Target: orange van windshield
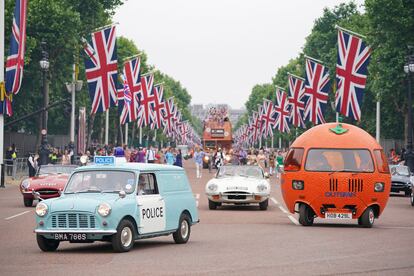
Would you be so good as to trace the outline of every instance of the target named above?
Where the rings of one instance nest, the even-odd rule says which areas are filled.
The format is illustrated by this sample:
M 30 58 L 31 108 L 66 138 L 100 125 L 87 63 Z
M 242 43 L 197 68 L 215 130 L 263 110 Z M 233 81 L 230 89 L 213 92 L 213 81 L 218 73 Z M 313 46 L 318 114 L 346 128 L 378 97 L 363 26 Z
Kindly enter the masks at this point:
M 296 171 L 300 170 L 301 164 L 302 164 L 302 160 L 304 149 L 300 148 L 293 148 L 291 149 L 290 149 L 285 160 L 284 165 L 284 170 L 287 171 Z
M 310 149 L 308 152 L 305 165 L 305 170 L 310 171 L 333 172 L 337 171 L 340 172 L 373 172 L 374 170 L 373 160 L 369 151 L 365 149 Z

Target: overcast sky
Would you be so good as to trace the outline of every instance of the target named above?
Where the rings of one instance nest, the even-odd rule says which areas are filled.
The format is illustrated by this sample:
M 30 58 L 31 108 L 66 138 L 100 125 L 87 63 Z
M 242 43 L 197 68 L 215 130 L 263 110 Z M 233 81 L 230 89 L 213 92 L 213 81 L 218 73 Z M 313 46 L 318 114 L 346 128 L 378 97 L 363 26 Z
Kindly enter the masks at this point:
M 297 56 L 304 44 L 306 36 L 310 34 L 315 19 L 322 15 L 324 6 L 331 8 L 345 1 L 334 0 L 189 0 L 128 0 L 117 10 L 114 20 L 119 23 L 117 30 L 118 34 L 133 40 L 139 48 L 146 52 L 150 63 L 163 72 L 180 81 L 192 96 L 192 104 L 225 103 L 236 109 L 242 107 L 247 100 L 253 86 L 262 83 L 269 83 L 279 67 L 287 64 L 289 60 Z M 364 0 L 357 0 L 359 6 Z

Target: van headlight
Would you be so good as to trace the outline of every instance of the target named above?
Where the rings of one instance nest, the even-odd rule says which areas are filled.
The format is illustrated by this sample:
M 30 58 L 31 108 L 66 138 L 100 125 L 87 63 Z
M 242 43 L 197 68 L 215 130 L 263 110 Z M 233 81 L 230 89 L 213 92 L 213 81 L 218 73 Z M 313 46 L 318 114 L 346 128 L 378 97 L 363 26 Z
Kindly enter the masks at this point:
M 21 186 L 23 190 L 27 190 L 30 186 L 30 180 L 28 179 L 26 179 L 22 181 Z
M 384 190 L 384 183 L 380 182 L 376 182 L 378 183 L 375 183 L 374 187 L 374 191 L 377 192 L 383 192 Z
M 111 206 L 107 203 L 101 203 L 98 207 L 98 213 L 103 217 L 105 217 L 109 215 L 111 211 Z
M 208 185 L 208 190 L 212 192 L 215 192 L 218 188 L 219 187 L 215 184 L 213 183 Z
M 43 217 L 47 214 L 48 208 L 48 207 L 45 203 L 41 202 L 37 204 L 36 207 L 35 211 L 36 213 L 39 217 Z
M 267 190 L 267 186 L 264 184 L 260 184 L 257 186 L 257 190 L 260 192 L 264 192 L 263 191 Z
M 293 180 L 292 183 L 292 188 L 295 190 L 303 190 L 304 188 L 304 181 L 300 180 Z

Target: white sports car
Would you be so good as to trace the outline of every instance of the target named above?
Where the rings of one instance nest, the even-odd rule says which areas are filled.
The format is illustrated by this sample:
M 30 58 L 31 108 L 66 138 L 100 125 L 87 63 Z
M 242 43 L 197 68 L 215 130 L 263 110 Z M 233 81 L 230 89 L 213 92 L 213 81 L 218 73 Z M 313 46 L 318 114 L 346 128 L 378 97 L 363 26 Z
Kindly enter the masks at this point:
M 270 186 L 267 172 L 266 175 L 259 166 L 246 166 L 226 165 L 220 167 L 215 177 L 206 184 L 205 190 L 208 197 L 209 205 L 209 209 L 211 210 L 215 209 L 223 203 L 238 204 L 259 204 L 260 210 L 267 210 L 270 193 Z

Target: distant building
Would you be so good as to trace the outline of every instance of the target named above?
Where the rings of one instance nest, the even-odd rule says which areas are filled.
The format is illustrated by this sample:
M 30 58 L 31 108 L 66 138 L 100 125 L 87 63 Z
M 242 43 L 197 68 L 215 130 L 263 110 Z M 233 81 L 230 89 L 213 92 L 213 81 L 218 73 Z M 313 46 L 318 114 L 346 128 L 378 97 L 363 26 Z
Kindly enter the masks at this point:
M 193 116 L 201 120 L 202 121 L 206 118 L 208 110 L 212 107 L 218 107 L 216 108 L 226 107 L 228 110 L 229 114 L 229 118 L 233 126 L 237 123 L 240 118 L 246 111 L 243 107 L 243 109 L 232 109 L 229 105 L 225 104 L 209 104 L 205 105 L 199 104 L 195 104 L 190 106 L 190 111 L 192 115 Z

